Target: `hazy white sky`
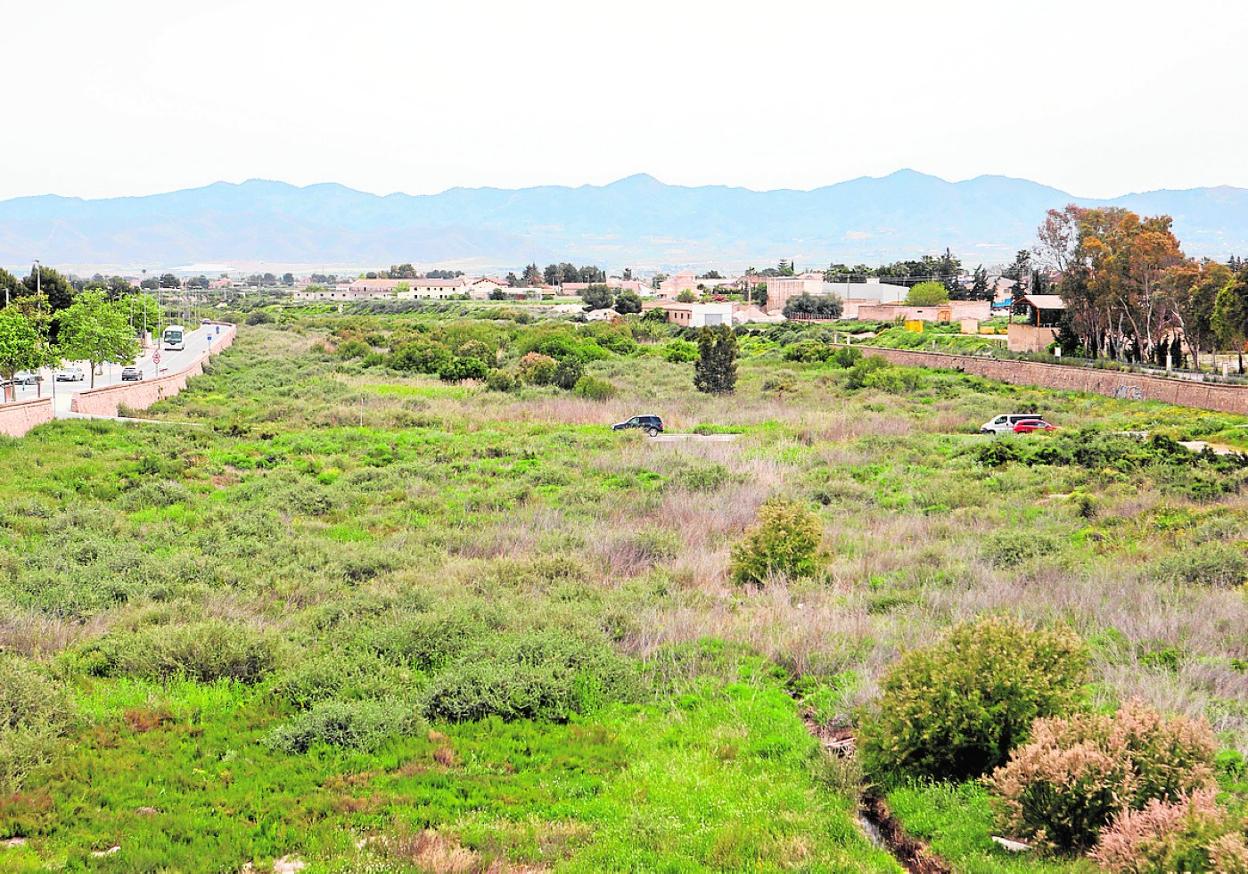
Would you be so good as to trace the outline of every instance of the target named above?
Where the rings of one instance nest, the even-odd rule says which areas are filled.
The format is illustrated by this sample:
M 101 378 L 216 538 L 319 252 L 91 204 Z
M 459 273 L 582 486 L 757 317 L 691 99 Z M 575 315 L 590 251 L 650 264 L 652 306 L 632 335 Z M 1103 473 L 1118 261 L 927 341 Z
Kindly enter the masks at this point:
M 1155 188 L 1224 184 L 1248 186 L 1248 112 L 1244 111 L 1248 9 L 1235 0 L 983 2 L 698 2 L 634 0 L 626 3 L 335 0 L 196 0 L 5 0 L 0 107 L 8 123 L 0 144 L 0 197 L 50 192 L 91 197 L 147 193 L 256 176 L 304 184 L 331 180 L 376 193 L 430 193 L 454 186 L 604 183 L 643 171 L 670 183 L 809 188 L 908 167 L 957 180 L 988 173 L 1030 178 L 1087 197 Z

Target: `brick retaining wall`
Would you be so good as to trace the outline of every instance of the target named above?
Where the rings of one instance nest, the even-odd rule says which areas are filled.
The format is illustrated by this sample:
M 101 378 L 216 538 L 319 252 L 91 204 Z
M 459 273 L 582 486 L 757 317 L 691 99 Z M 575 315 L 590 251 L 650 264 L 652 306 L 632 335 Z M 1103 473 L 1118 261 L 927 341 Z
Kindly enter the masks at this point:
M 236 326 L 223 326 L 220 335 L 212 340 L 208 351 L 199 357 L 192 365 L 178 372 L 155 378 L 119 384 L 80 392 L 75 395 L 71 403 L 71 411 L 88 415 L 111 417 L 117 416 L 121 405 L 136 410 L 146 409 L 163 399 L 174 396 L 184 389 L 189 379 L 203 373 L 203 363 L 211 356 L 231 346 L 236 334 Z
M 1205 383 L 1100 369 L 934 352 L 855 345 L 863 354 L 883 358 L 894 364 L 956 370 L 1014 384 L 1033 385 L 1052 389 L 1090 392 L 1118 398 L 1156 401 L 1222 412 L 1248 415 L 1248 386 Z
M 21 437 L 33 428 L 50 421 L 54 418 L 54 413 L 51 396 L 29 400 L 0 404 L 0 433 L 12 437 Z

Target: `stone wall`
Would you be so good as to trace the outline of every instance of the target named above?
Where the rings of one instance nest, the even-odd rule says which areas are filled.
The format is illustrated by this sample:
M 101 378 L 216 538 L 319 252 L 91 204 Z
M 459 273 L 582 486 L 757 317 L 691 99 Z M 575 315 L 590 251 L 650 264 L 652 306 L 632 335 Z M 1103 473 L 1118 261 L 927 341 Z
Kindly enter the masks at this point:
M 87 415 L 110 417 L 116 417 L 122 404 L 129 409 L 140 410 L 146 409 L 163 399 L 174 396 L 186 387 L 187 381 L 203 372 L 203 363 L 211 356 L 231 346 L 236 334 L 236 326 L 224 325 L 219 336 L 213 339 L 208 350 L 186 369 L 157 378 L 119 384 L 80 392 L 75 395 L 71 403 L 71 411 Z
M 35 427 L 50 421 L 54 418 L 51 396 L 24 401 L 0 404 L 0 433 L 12 437 L 21 437 Z
M 894 364 L 956 370 L 1014 384 L 1031 385 L 1054 389 L 1090 392 L 1123 399 L 1150 400 L 1222 412 L 1248 415 L 1248 386 L 1202 383 L 1184 379 L 1157 377 L 1109 370 L 982 357 L 865 346 L 855 346 L 866 355 L 884 358 Z

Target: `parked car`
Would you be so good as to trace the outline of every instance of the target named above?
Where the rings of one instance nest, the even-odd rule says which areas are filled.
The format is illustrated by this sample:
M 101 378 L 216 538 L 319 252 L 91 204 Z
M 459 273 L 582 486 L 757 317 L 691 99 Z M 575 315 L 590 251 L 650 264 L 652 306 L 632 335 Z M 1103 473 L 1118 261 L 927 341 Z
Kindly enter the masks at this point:
M 1052 431 L 1057 430 L 1055 426 L 1042 419 L 1031 419 L 1018 422 L 1013 429 L 1016 434 L 1030 433 L 1036 431 Z
M 121 375 L 121 381 L 139 381 L 143 379 L 142 371 L 137 366 L 128 366 L 123 368 Z
M 611 425 L 613 431 L 635 428 L 641 429 L 649 436 L 654 437 L 665 429 L 660 416 L 647 414 L 633 417 L 623 422 Z
M 60 369 L 55 372 L 54 379 L 58 382 L 76 382 L 85 380 L 85 376 L 84 371 L 79 367 L 73 366 Z
M 1040 420 L 1042 418 L 1037 414 L 1004 414 L 998 416 L 981 426 L 980 433 L 1012 433 L 1019 422 Z
M 27 371 L 20 371 L 14 374 L 13 385 L 32 386 L 43 380 L 41 376 L 33 372 Z

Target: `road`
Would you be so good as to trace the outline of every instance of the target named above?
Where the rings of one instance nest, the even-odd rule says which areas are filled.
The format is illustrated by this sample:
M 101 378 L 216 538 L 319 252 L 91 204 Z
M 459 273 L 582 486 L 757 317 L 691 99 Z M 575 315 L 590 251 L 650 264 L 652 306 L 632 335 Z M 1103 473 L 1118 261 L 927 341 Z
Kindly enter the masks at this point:
M 151 349 L 135 362 L 141 369 L 145 379 L 176 372 L 190 366 L 208 347 L 210 341 L 222 325 L 198 326 L 186 334 L 185 348 L 181 352 L 161 349 L 159 364 L 152 362 Z M 79 366 L 86 376 L 84 382 L 61 382 L 55 384 L 55 413 L 57 417 L 64 417 L 69 413 L 73 394 L 91 388 L 90 368 L 87 362 L 67 362 L 65 366 Z M 52 369 L 46 368 L 41 371 L 44 378 L 41 386 L 16 386 L 16 400 L 30 400 L 40 396 L 53 395 Z M 104 364 L 96 375 L 94 387 L 98 388 L 121 383 L 122 364 Z

